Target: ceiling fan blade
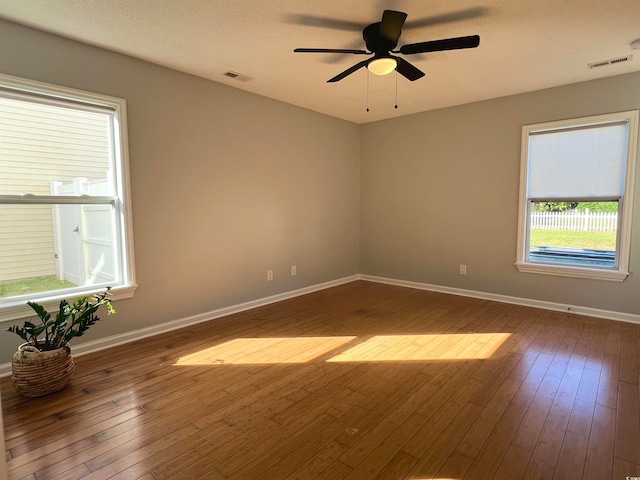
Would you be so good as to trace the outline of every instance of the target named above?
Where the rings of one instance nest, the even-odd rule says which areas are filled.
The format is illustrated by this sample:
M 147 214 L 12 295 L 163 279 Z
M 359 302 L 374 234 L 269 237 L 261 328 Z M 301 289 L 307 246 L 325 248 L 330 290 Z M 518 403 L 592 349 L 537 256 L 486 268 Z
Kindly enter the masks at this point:
M 371 53 L 364 50 L 358 49 L 337 49 L 315 48 L 297 48 L 293 51 L 299 53 L 334 53 L 357 54 L 369 54 Z
M 424 53 L 448 50 L 472 48 L 478 47 L 481 38 L 477 35 L 470 36 L 460 37 L 430 41 L 411 44 L 403 45 L 398 52 L 404 54 L 409 54 Z
M 396 71 L 402 75 L 410 81 L 414 81 L 425 76 L 425 73 L 420 70 L 416 67 L 401 57 L 397 57 L 393 56 L 393 57 L 397 62 Z
M 297 14 L 283 15 L 284 21 L 291 24 L 313 27 L 327 28 L 336 30 L 360 32 L 364 25 L 358 22 L 346 21 L 345 20 L 313 15 Z
M 336 82 L 340 80 L 353 73 L 361 68 L 366 66 L 368 64 L 369 60 L 364 60 L 346 70 L 332 78 L 327 81 L 328 83 L 332 82 Z
M 457 22 L 476 18 L 484 16 L 491 12 L 491 9 L 486 7 L 471 7 L 450 12 L 412 20 L 407 21 L 403 27 L 405 30 L 410 29 L 429 27 L 446 23 Z
M 407 13 L 390 10 L 385 10 L 383 13 L 382 20 L 379 27 L 378 35 L 394 45 L 393 46 L 397 45 L 404 23 L 407 17 Z
M 348 53 L 330 53 L 321 56 L 322 63 L 331 64 L 337 64 L 344 61 L 346 56 L 347 58 L 352 54 Z M 344 45 L 339 49 L 352 50 L 358 50 L 362 49 L 362 39 L 356 39 L 348 44 Z M 361 51 L 367 51 L 366 50 Z

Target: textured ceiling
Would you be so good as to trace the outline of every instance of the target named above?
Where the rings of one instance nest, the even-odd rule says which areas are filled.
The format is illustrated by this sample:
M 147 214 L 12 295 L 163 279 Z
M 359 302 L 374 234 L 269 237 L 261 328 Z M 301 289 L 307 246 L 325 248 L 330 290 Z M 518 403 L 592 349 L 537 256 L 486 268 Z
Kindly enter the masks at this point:
M 1 0 L 0 9 L 1 18 L 102 47 L 359 124 L 444 107 L 640 70 L 640 50 L 631 50 L 630 43 L 640 37 L 640 0 L 431 0 L 339 0 L 93 0 Z M 295 47 L 364 48 L 361 32 L 366 25 L 380 21 L 383 9 L 399 10 L 409 14 L 398 45 L 437 39 L 478 34 L 482 38 L 479 48 L 404 57 L 427 74 L 413 83 L 393 74 L 381 78 L 370 74 L 367 112 L 367 69 L 362 69 L 334 84 L 325 81 L 364 58 L 353 55 L 292 53 Z M 631 61 L 591 70 L 586 64 L 628 55 L 635 56 Z M 233 80 L 222 75 L 230 70 L 252 78 L 249 82 Z M 395 110 L 396 84 L 399 109 Z

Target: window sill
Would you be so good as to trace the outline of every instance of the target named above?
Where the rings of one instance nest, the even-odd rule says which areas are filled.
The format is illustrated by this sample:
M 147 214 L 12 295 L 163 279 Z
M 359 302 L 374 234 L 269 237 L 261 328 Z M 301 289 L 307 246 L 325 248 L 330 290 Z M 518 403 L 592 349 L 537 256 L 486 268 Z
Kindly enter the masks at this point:
M 561 265 L 537 264 L 516 262 L 516 267 L 519 272 L 551 275 L 578 278 L 582 278 L 620 282 L 624 281 L 629 274 L 629 272 L 617 270 L 610 270 Z
M 26 319 L 35 316 L 35 312 L 26 304 L 25 300 L 18 303 L 14 302 L 8 302 L 4 305 L 0 305 L 0 323 Z M 67 298 L 69 300 L 82 297 L 85 295 L 91 295 L 102 291 L 105 289 L 99 289 L 95 291 L 88 290 L 84 292 L 69 294 L 61 294 L 48 297 L 41 301 L 37 300 L 48 312 L 57 311 L 61 300 Z M 111 294 L 111 300 L 115 301 L 128 298 L 133 298 L 137 285 L 131 285 L 114 287 L 110 290 Z

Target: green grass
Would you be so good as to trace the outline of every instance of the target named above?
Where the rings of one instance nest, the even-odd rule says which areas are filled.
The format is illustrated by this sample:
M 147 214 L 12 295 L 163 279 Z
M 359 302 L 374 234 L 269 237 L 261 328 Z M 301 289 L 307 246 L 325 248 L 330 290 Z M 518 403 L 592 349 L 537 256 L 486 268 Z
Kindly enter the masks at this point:
M 65 280 L 59 280 L 54 275 L 35 278 L 0 283 L 0 298 L 4 298 L 46 291 L 58 290 L 68 288 L 75 287 L 75 284 Z
M 535 229 L 531 231 L 531 246 L 547 246 L 560 247 L 579 248 L 614 251 L 616 250 L 616 232 L 584 231 L 550 230 Z

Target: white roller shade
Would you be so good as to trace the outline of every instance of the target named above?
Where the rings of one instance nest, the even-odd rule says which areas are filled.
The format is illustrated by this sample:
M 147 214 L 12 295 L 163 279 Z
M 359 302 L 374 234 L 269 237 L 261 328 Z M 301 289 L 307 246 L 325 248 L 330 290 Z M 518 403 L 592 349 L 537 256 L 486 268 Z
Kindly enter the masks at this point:
M 627 150 L 628 122 L 615 122 L 617 123 L 592 125 L 578 128 L 531 132 L 529 139 L 529 172 L 528 199 L 577 198 L 619 198 L 623 195 Z

